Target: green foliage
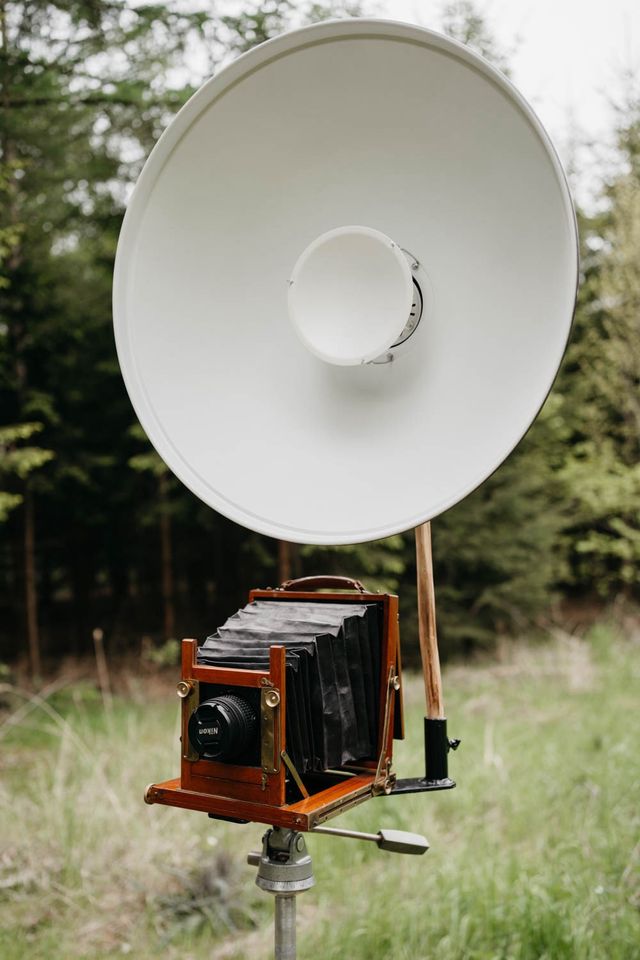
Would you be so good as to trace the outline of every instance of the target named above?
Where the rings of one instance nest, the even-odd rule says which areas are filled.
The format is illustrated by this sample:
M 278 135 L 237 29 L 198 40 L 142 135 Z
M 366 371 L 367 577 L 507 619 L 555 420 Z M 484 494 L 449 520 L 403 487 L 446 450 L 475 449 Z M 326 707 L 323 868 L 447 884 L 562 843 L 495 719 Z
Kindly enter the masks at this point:
M 5 491 L 0 491 L 0 522 L 5 521 L 11 511 L 22 503 L 22 496 L 17 494 L 12 494 Z
M 549 446 L 554 442 L 553 401 L 518 449 L 493 476 L 471 495 L 434 523 L 434 549 L 438 594 L 439 619 L 445 651 L 493 644 L 496 634 L 514 633 L 530 627 L 540 614 L 548 609 L 553 598 L 554 587 L 566 574 L 565 556 L 557 547 L 563 525 L 564 486 L 554 471 Z
M 567 534 L 571 559 L 571 579 L 578 584 L 587 585 L 602 597 L 611 596 L 621 589 L 627 592 L 637 586 L 637 574 L 640 562 L 640 464 L 628 465 L 621 458 L 612 438 L 605 438 L 599 445 L 593 439 L 575 445 L 563 471 L 563 475 L 570 498 L 571 515 L 567 525 Z
M 458 787 L 446 793 L 372 799 L 341 817 L 341 826 L 372 832 L 384 827 L 425 833 L 432 847 L 423 858 L 380 852 L 374 844 L 308 835 L 317 885 L 298 899 L 299 960 L 416 960 L 432 956 L 451 960 L 633 960 L 640 938 L 638 855 L 640 760 L 630 719 L 640 696 L 639 647 L 604 623 L 584 639 L 560 637 L 532 647 L 523 640 L 504 650 L 500 661 L 447 670 L 444 677 L 450 733 L 463 739 L 450 763 Z M 4 960 L 90 960 L 127 955 L 140 960 L 210 960 L 268 960 L 273 957 L 273 898 L 258 890 L 245 854 L 257 846 L 264 827 L 210 821 L 206 815 L 141 803 L 144 785 L 174 775 L 179 754 L 178 710 L 174 690 L 126 672 L 116 689 L 131 688 L 132 697 L 116 696 L 109 714 L 92 685 L 73 684 L 39 700 L 22 699 L 14 688 L 0 688 L 6 703 L 1 717 L 3 775 L 0 785 L 0 954 Z M 396 744 L 394 767 L 400 776 L 418 775 L 422 768 L 423 681 L 416 675 L 405 682 L 407 740 Z
M 3 486 L 13 479 L 24 481 L 33 471 L 37 470 L 52 459 L 54 455 L 52 451 L 29 445 L 25 446 L 23 442 L 42 430 L 42 423 L 32 422 L 12 426 L 0 427 L 0 482 Z M 10 512 L 22 503 L 22 495 L 0 488 L 0 522 L 6 520 Z
M 52 648 L 84 650 L 98 621 L 113 642 L 163 634 L 161 610 L 174 603 L 177 635 L 203 635 L 244 601 L 249 587 L 277 583 L 278 544 L 236 526 L 202 505 L 170 475 L 136 423 L 120 377 L 111 330 L 110 294 L 114 253 L 125 200 L 150 148 L 192 89 L 194 61 L 210 73 L 232 55 L 302 22 L 361 12 L 347 0 L 320 4 L 303 0 L 259 0 L 209 11 L 191 3 L 111 4 L 103 0 L 0 0 L 0 518 L 8 534 L 0 544 L 0 634 L 17 653 L 24 615 L 20 581 L 24 483 L 33 494 L 36 555 L 35 581 Z M 476 493 L 433 522 L 439 629 L 445 654 L 491 644 L 494 638 L 545 618 L 556 595 L 609 598 L 636 592 L 640 553 L 640 270 L 640 101 L 633 88 L 619 112 L 618 168 L 604 188 L 598 216 L 580 217 L 583 279 L 572 340 L 559 380 L 538 421 L 512 456 Z M 339 573 L 362 578 L 369 587 L 400 592 L 405 652 L 416 652 L 414 543 L 411 532 L 373 544 L 292 550 L 294 574 Z M 446 31 L 508 71 L 508 63 L 488 24 L 469 0 L 445 4 L 440 20 Z
M 510 72 L 507 54 L 498 45 L 485 18 L 472 0 L 453 0 L 443 5 L 441 17 L 443 32 L 459 42 L 470 47 L 477 53 L 484 57 L 509 77 Z
M 305 568 L 309 570 L 329 571 L 334 574 L 361 579 L 369 590 L 392 592 L 399 590 L 401 579 L 406 567 L 405 558 L 405 544 L 402 536 L 393 536 L 384 540 L 338 547 L 304 546 L 301 551 L 302 556 L 306 561 Z
M 0 289 L 8 287 L 9 281 L 6 271 L 6 266 L 12 259 L 18 250 L 24 229 L 24 225 L 14 220 L 5 220 L 0 225 Z M 20 168 L 13 162 L 7 162 L 5 157 L 5 162 L 0 165 L 0 207 L 8 207 L 11 202 L 11 187 L 14 176 Z
M 123 525 L 123 508 L 132 485 L 126 483 L 127 429 L 133 417 L 122 387 L 112 342 L 110 300 L 113 259 L 126 190 L 139 171 L 141 162 L 172 113 L 190 93 L 190 87 L 172 88 L 167 78 L 183 58 L 190 37 L 200 32 L 201 17 L 160 4 L 141 7 L 103 3 L 12 2 L 2 2 L 0 130 L 1 169 L 0 244 L 3 253 L 0 298 L 0 405 L 8 423 L 37 420 L 43 424 L 43 445 L 56 454 L 49 470 L 31 483 L 38 505 L 38 532 L 53 548 L 38 557 L 46 583 L 65 585 L 81 604 L 99 570 L 123 561 L 112 533 Z
M 565 541 L 570 564 L 569 582 L 573 588 L 607 597 L 619 591 L 630 594 L 637 589 L 637 572 L 640 555 L 640 278 L 638 255 L 640 248 L 640 142 L 637 137 L 640 121 L 640 102 L 630 97 L 618 135 L 620 171 L 604 189 L 602 213 L 581 221 L 584 279 L 578 302 L 574 334 L 559 386 L 566 398 L 566 420 L 569 436 L 561 474 L 567 488 L 569 508 L 565 530 Z
M 142 656 L 143 660 L 157 667 L 175 667 L 180 661 L 180 645 L 179 641 L 173 638 L 169 638 L 163 644 L 159 645 L 148 643 L 143 645 Z
M 146 436 L 140 425 L 136 423 L 131 428 L 129 432 L 130 436 L 145 447 L 144 452 L 138 453 L 131 456 L 128 460 L 129 467 L 137 473 L 150 474 L 157 478 L 168 475 L 169 471 L 166 465 L 154 449 L 149 446 Z
M 242 53 L 263 42 L 287 30 L 303 24 L 316 22 L 327 19 L 359 16 L 362 11 L 362 4 L 356 1 L 331 0 L 320 2 L 285 0 L 255 0 L 249 3 L 244 3 L 240 14 L 223 16 L 221 22 L 226 32 L 223 35 L 225 48 L 236 53 Z

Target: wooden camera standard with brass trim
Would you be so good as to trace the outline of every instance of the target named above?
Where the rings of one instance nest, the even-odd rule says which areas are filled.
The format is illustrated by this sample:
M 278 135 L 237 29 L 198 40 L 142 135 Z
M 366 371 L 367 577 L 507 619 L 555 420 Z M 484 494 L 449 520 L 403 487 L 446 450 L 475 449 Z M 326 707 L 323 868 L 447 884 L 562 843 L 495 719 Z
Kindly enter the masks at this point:
M 287 721 L 293 707 L 308 709 L 308 705 L 289 703 L 294 693 L 287 685 L 287 647 L 282 643 L 270 643 L 264 669 L 254 669 L 203 664 L 196 639 L 182 641 L 182 676 L 177 689 L 182 701 L 180 777 L 147 787 L 145 801 L 202 811 L 221 819 L 259 822 L 306 831 L 372 796 L 392 792 L 396 778 L 392 770 L 393 740 L 403 738 L 402 695 L 397 596 L 367 592 L 359 582 L 339 577 L 313 577 L 285 584 L 280 589 L 251 590 L 248 604 L 330 604 L 366 606 L 376 618 L 379 628 L 374 660 L 379 664 L 375 709 L 375 726 L 368 755 L 325 769 L 297 769 L 287 742 Z M 224 762 L 201 755 L 190 738 L 190 723 L 196 710 L 206 701 L 212 690 L 228 697 L 238 695 L 254 704 L 258 726 L 253 756 L 240 762 Z M 319 588 L 341 588 L 340 592 L 314 592 Z

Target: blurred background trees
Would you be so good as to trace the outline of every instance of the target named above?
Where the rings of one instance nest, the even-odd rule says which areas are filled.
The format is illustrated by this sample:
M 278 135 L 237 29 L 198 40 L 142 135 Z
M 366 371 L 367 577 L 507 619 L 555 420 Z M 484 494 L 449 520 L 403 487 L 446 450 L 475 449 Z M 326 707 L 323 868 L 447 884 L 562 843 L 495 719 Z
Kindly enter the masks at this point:
M 173 3 L 133 6 L 95 1 L 0 0 L 0 657 L 30 657 L 33 674 L 40 674 L 42 658 L 91 650 L 93 627 L 101 627 L 113 652 L 184 635 L 204 636 L 243 601 L 248 587 L 274 585 L 280 576 L 329 571 L 360 577 L 371 586 L 400 590 L 404 612 L 403 639 L 408 653 L 415 639 L 413 535 L 335 550 L 280 544 L 242 529 L 202 505 L 168 473 L 138 427 L 120 377 L 111 330 L 110 288 L 115 246 L 127 196 L 152 145 L 194 85 L 232 55 L 301 22 L 359 13 L 357 4 L 258 0 L 230 13 Z M 539 419 L 515 452 L 481 489 L 433 523 L 440 629 L 445 654 L 485 646 L 547 616 L 555 599 L 605 602 L 621 594 L 633 598 L 640 547 L 640 391 L 640 101 L 631 92 L 619 119 L 617 172 L 605 185 L 595 215 L 580 214 L 584 280 L 579 296 L 573 336 L 559 380 Z M 441 19 L 446 29 L 506 69 L 507 58 L 470 2 L 448 4 Z

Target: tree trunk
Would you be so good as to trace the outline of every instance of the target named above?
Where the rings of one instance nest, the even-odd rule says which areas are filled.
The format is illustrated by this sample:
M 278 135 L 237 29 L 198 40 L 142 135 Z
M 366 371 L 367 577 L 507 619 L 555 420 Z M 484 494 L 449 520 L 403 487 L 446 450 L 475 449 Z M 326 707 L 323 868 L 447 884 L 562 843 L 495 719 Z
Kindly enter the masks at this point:
M 158 488 L 160 507 L 161 568 L 164 639 L 175 638 L 175 613 L 174 590 L 173 553 L 171 521 L 169 509 L 168 482 L 167 475 L 163 472 L 158 479 Z
M 25 617 L 32 678 L 37 682 L 41 675 L 40 639 L 38 627 L 37 593 L 35 567 L 35 514 L 33 496 L 27 479 L 25 479 L 23 517 L 24 576 Z M 9 348 L 12 352 L 18 399 L 21 412 L 24 406 L 27 383 L 27 370 L 24 356 L 26 333 L 24 320 L 11 309 L 8 313 L 7 326 Z M 17 226 L 20 221 L 17 183 L 12 166 L 16 159 L 16 150 L 14 142 L 4 130 L 0 136 L 0 149 L 2 161 L 7 171 L 7 221 L 12 226 Z M 0 87 L 3 108 L 8 112 L 11 77 L 7 15 L 7 5 L 5 0 L 0 0 L 0 51 L 2 55 L 3 71 L 0 81 Z M 20 242 L 11 245 L 5 264 L 5 269 L 9 277 L 17 271 L 23 261 Z
M 78 657 L 87 653 L 87 646 L 93 624 L 93 618 L 90 614 L 91 606 L 91 593 L 94 576 L 92 556 L 88 545 L 86 532 L 76 516 L 67 525 L 67 538 L 70 549 L 70 567 L 72 579 L 73 601 L 72 615 L 73 619 L 73 654 Z
M 280 585 L 292 577 L 292 557 L 291 544 L 283 540 L 278 540 L 278 581 Z
M 38 620 L 35 556 L 35 510 L 33 496 L 28 483 L 26 481 L 24 496 L 24 579 L 26 623 L 29 654 L 32 680 L 37 683 L 42 676 L 40 640 Z

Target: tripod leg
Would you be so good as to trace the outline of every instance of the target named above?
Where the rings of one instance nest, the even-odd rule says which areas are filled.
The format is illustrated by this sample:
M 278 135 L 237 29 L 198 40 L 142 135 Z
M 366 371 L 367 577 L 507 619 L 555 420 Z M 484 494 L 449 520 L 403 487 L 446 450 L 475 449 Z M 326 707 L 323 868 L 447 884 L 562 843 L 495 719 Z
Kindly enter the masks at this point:
M 295 895 L 275 895 L 275 960 L 296 960 L 296 900 Z
M 275 895 L 275 960 L 296 960 L 296 895 L 313 886 L 314 882 L 311 859 L 307 851 L 303 834 L 291 830 L 273 827 L 264 834 L 262 853 L 249 853 L 248 862 L 259 867 L 255 883 L 262 889 Z

